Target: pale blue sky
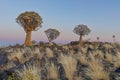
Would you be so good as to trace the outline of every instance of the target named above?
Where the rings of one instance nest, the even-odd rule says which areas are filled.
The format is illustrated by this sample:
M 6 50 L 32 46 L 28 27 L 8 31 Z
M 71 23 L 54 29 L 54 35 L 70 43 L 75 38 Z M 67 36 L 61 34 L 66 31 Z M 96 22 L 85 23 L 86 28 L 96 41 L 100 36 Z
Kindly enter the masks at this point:
M 79 36 L 73 33 L 73 29 L 76 25 L 81 24 L 86 24 L 91 29 L 91 33 L 87 36 L 85 36 L 85 40 L 86 39 L 96 40 L 96 37 L 99 36 L 101 41 L 112 41 L 112 35 L 116 35 L 116 41 L 120 41 L 120 0 L 1 0 L 0 3 L 0 43 L 2 44 L 7 43 L 5 44 L 11 43 L 9 44 L 16 43 L 23 43 L 25 38 L 25 33 L 21 26 L 17 24 L 15 20 L 18 15 L 23 12 L 28 11 L 34 11 L 38 12 L 43 19 L 43 27 L 36 32 L 33 32 L 32 36 L 32 40 L 41 41 L 47 41 L 47 38 L 44 32 L 44 30 L 48 29 L 49 28 L 53 28 L 58 29 L 61 33 L 60 37 L 54 41 L 57 42 L 63 42 L 61 43 L 68 42 L 74 40 L 74 41 L 79 39 Z

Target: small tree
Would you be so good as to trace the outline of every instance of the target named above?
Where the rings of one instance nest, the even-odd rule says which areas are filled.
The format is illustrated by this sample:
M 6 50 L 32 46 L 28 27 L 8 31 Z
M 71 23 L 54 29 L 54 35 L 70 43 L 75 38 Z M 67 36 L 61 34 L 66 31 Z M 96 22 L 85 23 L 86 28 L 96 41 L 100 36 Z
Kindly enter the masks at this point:
M 97 37 L 97 41 L 98 43 L 100 38 L 98 37 Z
M 49 41 L 49 43 L 50 43 L 60 35 L 60 32 L 58 30 L 54 29 L 49 29 L 44 31 L 46 34 Z
M 115 44 L 116 39 L 115 41 L 115 35 L 113 35 L 113 41 Z
M 32 12 L 25 11 L 27 12 L 22 13 L 16 18 L 16 22 L 21 25 L 26 33 L 26 39 L 24 45 L 27 46 L 31 46 L 32 45 L 31 40 L 31 35 L 32 31 L 34 31 L 38 30 L 39 27 L 43 27 L 41 25 L 43 21 L 42 20 L 42 19 L 39 15 L 38 13 L 31 11 Z
M 82 46 L 83 42 L 82 41 L 82 36 L 87 35 L 92 31 L 86 26 L 88 25 L 81 24 L 79 25 L 78 25 L 74 28 L 73 32 L 76 34 L 80 36 L 79 41 L 80 46 Z

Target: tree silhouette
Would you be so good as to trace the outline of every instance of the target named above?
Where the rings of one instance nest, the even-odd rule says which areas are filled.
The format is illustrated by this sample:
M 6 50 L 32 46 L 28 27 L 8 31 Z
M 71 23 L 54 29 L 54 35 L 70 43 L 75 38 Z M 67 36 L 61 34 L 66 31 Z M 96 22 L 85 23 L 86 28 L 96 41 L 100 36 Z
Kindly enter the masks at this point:
M 26 46 L 31 46 L 32 45 L 31 40 L 31 35 L 32 31 L 36 31 L 37 30 L 41 27 L 43 27 L 41 25 L 43 22 L 41 16 L 39 16 L 39 14 L 33 11 L 28 12 L 27 10 L 26 12 L 22 13 L 16 18 L 16 22 L 21 25 L 26 33 L 26 38 L 24 44 Z
M 80 36 L 79 41 L 80 46 L 82 46 L 83 42 L 82 41 L 82 36 L 87 35 L 92 31 L 86 26 L 88 25 L 81 24 L 79 25 L 78 25 L 74 28 L 73 32 L 76 34 Z
M 50 43 L 60 35 L 60 32 L 58 30 L 54 29 L 50 29 L 52 28 L 48 29 L 44 31 L 46 34 L 49 41 L 49 43 Z
M 97 41 L 98 43 L 100 38 L 98 37 L 97 37 Z
M 113 41 L 115 44 L 116 39 L 115 41 L 115 35 L 113 35 Z

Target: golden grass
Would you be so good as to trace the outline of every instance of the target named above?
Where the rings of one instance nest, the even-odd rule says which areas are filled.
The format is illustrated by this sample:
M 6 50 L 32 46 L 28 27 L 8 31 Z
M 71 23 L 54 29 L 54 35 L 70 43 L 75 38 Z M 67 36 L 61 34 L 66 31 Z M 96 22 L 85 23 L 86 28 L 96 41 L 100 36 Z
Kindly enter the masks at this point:
M 54 57 L 53 52 L 50 48 L 46 48 L 46 56 L 49 58 Z
M 120 58 L 120 52 L 116 52 L 118 53 L 116 54 L 119 60 Z
M 13 61 L 17 61 L 18 63 L 22 63 L 23 59 L 23 53 L 19 52 L 17 53 L 11 53 L 7 56 L 9 60 Z
M 26 49 L 22 50 L 22 52 L 10 53 L 12 54 L 7 57 L 10 59 L 10 60 L 14 58 L 15 56 L 18 57 L 18 58 L 21 63 L 25 63 L 23 62 L 27 61 L 32 57 L 36 57 L 37 59 L 41 59 L 43 55 L 44 54 L 40 54 L 42 53 L 36 48 L 33 52 L 30 48 L 24 48 Z M 26 57 L 23 57 L 24 54 L 25 56 L 25 52 L 26 54 L 27 52 Z
M 89 55 L 90 61 L 96 61 L 96 60 L 95 56 L 91 53 Z
M 16 49 L 16 51 L 14 51 L 7 56 L 9 60 L 13 60 L 15 56 L 16 57 L 17 57 L 21 63 L 25 61 L 27 59 L 27 60 L 31 57 L 33 56 L 31 55 L 35 53 L 31 50 L 32 49 L 25 47 L 27 48 L 25 48 L 20 51 L 20 49 Z M 28 53 L 29 54 L 25 56 L 27 56 L 27 58 L 26 57 L 24 61 L 23 56 L 24 53 Z
M 85 55 L 80 55 L 79 60 L 81 64 L 86 65 L 88 62 Z
M 11 53 L 7 56 L 9 60 L 11 60 L 15 57 L 17 57 L 19 60 L 23 57 L 21 56 L 25 53 L 19 52 L 15 52 L 17 53 L 14 52 L 12 53 Z
M 103 47 L 107 48 L 105 49 L 109 49 L 113 48 L 113 46 L 109 44 L 104 44 Z
M 88 64 L 89 66 L 86 70 L 86 75 L 87 75 L 93 80 L 110 80 L 109 77 L 109 72 L 104 71 L 102 63 L 94 61 L 90 61 Z
M 120 66 L 120 60 L 117 61 L 113 63 L 115 68 L 119 68 Z
M 36 47 L 33 52 L 36 54 L 39 54 L 40 53 L 40 49 L 37 47 Z
M 63 49 L 68 50 L 69 50 L 68 46 L 63 46 Z
M 81 54 L 79 53 L 77 54 L 73 54 L 72 57 L 73 58 L 77 60 L 79 60 L 80 63 L 84 65 L 88 63 L 86 62 L 88 62 L 85 54 Z
M 8 63 L 4 65 L 6 66 L 1 65 L 0 68 L 0 73 L 1 73 L 5 70 L 7 70 L 16 66 L 13 62 L 9 62 L 9 65 Z
M 22 80 L 41 80 L 40 74 L 40 70 L 42 70 L 36 66 L 32 65 L 26 65 L 28 66 L 23 66 L 23 68 L 24 69 L 20 70 L 15 71 L 17 72 L 17 76 L 18 74 Z
M 111 55 L 113 54 L 109 53 L 104 54 L 102 50 L 95 46 L 91 44 L 90 46 L 88 45 L 79 48 L 82 50 L 76 53 L 75 52 L 73 48 L 79 47 L 80 46 L 74 46 L 68 45 L 70 46 L 65 45 L 61 46 L 59 50 L 59 47 L 53 49 L 56 51 L 60 50 L 59 51 L 61 56 L 57 56 L 59 57 L 58 60 L 63 66 L 65 71 L 65 75 L 68 79 L 69 80 L 82 80 L 86 77 L 77 76 L 76 77 L 75 71 L 77 71 L 77 60 L 79 60 L 81 64 L 86 65 L 87 65 L 87 68 L 82 72 L 86 72 L 85 76 L 87 75 L 88 76 L 93 80 L 110 80 L 109 77 L 110 72 L 105 71 L 104 66 L 106 66 L 106 64 L 104 62 L 102 65 L 102 61 L 106 60 L 109 64 L 109 62 L 114 64 L 114 69 L 119 68 L 120 66 L 120 55 L 119 51 L 115 54 L 117 55 Z M 45 66 L 48 72 L 46 74 L 48 75 L 44 76 L 48 78 L 46 79 L 51 79 L 58 80 L 58 78 L 60 75 L 58 73 L 58 68 L 53 64 L 48 62 L 49 58 L 50 58 L 54 57 L 54 53 L 50 47 L 45 48 L 44 46 L 40 46 L 40 48 L 33 48 L 35 47 L 30 48 L 28 47 L 22 48 L 21 52 L 20 50 L 15 50 L 13 49 L 8 50 L 8 53 L 10 50 L 14 51 L 8 55 L 9 60 L 12 60 L 16 55 L 22 64 L 23 63 L 26 61 L 30 61 L 28 60 L 32 57 L 37 58 L 37 60 L 35 60 L 35 64 L 33 66 L 31 65 L 23 66 L 23 69 L 16 71 L 18 75 L 23 79 L 21 80 L 41 80 L 40 71 L 41 71 L 40 64 L 39 64 L 42 57 L 46 54 L 45 59 L 46 59 Z M 113 48 L 113 46 L 109 44 L 106 44 L 102 46 L 104 47 L 104 48 L 109 50 Z M 15 66 L 17 66 L 13 63 L 11 64 L 9 66 L 9 64 L 5 67 L 3 69 L 9 69 Z M 68 51 L 69 54 L 63 55 L 61 47 L 66 51 Z M 87 54 L 87 51 L 88 47 L 92 48 L 93 50 L 92 52 Z M 27 57 L 23 57 L 23 56 L 26 52 L 27 53 Z M 106 59 L 104 59 L 104 56 L 106 56 Z M 111 65 L 107 67 L 110 67 L 111 69 Z M 43 52 L 42 54 L 40 53 Z M 115 50 L 117 50 L 116 48 Z M 2 69 L 0 70 L 2 71 Z
M 98 50 L 94 51 L 93 52 L 93 56 L 99 58 L 100 59 L 104 59 L 104 53 L 103 55 L 102 51 Z
M 60 58 L 60 62 L 63 66 L 65 70 L 66 76 L 69 80 L 73 80 L 73 76 L 76 70 L 77 61 L 73 58 L 70 56 L 61 55 Z
M 75 76 L 75 80 L 83 80 L 81 76 L 80 75 L 76 77 Z
M 52 63 L 49 67 L 48 72 L 48 78 L 51 79 L 57 80 L 58 78 L 58 70 L 56 66 Z
M 111 62 L 113 61 L 113 55 L 108 53 L 105 54 L 106 58 L 106 61 Z
M 81 47 L 81 54 L 83 54 L 87 53 L 87 48 L 85 48 Z
M 118 51 L 116 55 L 116 56 L 113 57 L 114 62 L 113 63 L 115 67 L 116 68 L 120 67 L 120 53 Z

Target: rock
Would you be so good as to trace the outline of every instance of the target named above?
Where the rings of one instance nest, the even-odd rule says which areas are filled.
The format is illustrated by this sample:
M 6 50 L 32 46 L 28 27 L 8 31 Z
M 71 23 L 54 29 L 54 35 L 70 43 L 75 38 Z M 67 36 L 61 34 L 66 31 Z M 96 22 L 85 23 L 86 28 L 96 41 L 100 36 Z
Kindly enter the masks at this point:
M 20 63 L 20 62 L 17 56 L 16 55 L 13 59 L 13 62 L 17 65 L 21 64 Z

